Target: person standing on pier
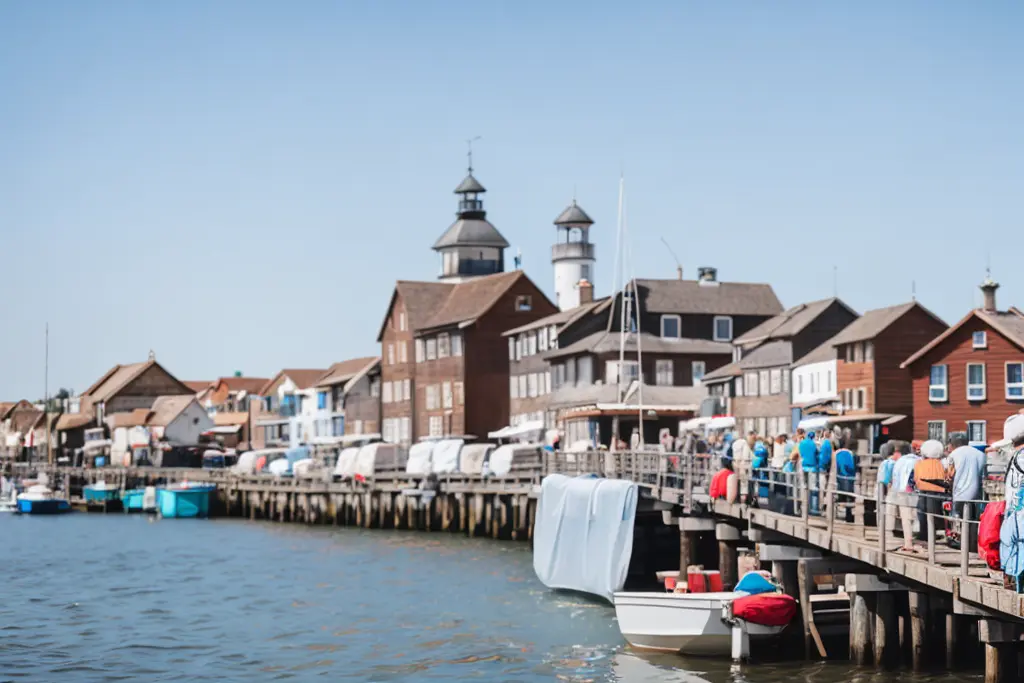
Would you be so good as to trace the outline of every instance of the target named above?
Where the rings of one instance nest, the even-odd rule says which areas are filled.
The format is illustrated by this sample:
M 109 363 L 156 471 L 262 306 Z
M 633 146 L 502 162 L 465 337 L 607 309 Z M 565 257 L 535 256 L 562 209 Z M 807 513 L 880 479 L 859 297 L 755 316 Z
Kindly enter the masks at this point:
M 840 440 L 840 448 L 835 454 L 836 486 L 838 491 L 853 493 L 856 475 L 856 457 L 853 451 L 854 445 L 854 439 L 847 429 Z M 852 496 L 842 496 L 841 501 L 845 510 L 845 520 L 850 523 L 854 522 L 853 507 L 854 500 Z
M 914 470 L 918 457 L 913 453 L 911 444 L 905 441 L 900 441 L 894 446 L 898 454 L 892 473 L 892 480 L 889 492 L 889 502 L 898 508 L 903 538 L 902 550 L 906 552 L 916 552 L 913 543 L 913 523 L 917 501 L 914 485 Z
M 964 511 L 969 502 L 982 500 L 982 483 L 984 479 L 986 467 L 986 457 L 984 453 L 969 445 L 967 433 L 957 432 L 950 435 L 948 440 L 951 451 L 949 458 L 949 473 L 952 478 L 952 516 L 960 519 L 964 518 Z M 977 525 L 960 523 L 956 537 L 949 540 L 950 547 L 958 549 L 965 536 L 969 549 L 977 546 Z M 979 520 L 981 511 L 980 505 L 974 503 L 970 519 Z
M 882 460 L 879 465 L 877 473 L 877 482 L 883 485 L 882 495 L 887 494 L 892 481 L 893 469 L 899 456 L 894 447 L 895 443 L 891 441 L 881 445 L 879 450 Z
M 819 468 L 818 464 L 819 450 L 814 438 L 814 432 L 808 432 L 799 445 L 799 450 L 802 470 L 805 474 L 808 489 L 809 515 L 820 515 L 819 486 Z
M 932 542 L 928 537 L 928 516 L 935 517 L 938 525 L 941 521 L 946 490 L 943 484 L 946 478 L 946 471 L 942 463 L 945 450 L 943 444 L 936 440 L 927 440 L 921 446 L 921 456 L 914 465 L 914 480 L 917 492 L 918 541 Z

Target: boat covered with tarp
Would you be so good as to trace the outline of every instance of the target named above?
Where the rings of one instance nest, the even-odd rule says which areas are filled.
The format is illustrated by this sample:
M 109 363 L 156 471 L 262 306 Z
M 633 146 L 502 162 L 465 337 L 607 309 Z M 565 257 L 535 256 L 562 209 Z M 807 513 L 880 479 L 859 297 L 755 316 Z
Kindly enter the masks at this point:
M 311 452 L 308 446 L 299 446 L 285 450 L 284 457 L 269 463 L 267 468 L 270 473 L 278 476 L 285 475 L 293 475 L 295 464 L 301 461 L 306 460 L 311 458 Z
M 482 475 L 488 457 L 494 450 L 496 445 L 487 443 L 476 443 L 463 445 L 459 458 L 459 472 L 471 475 Z
M 520 468 L 524 469 L 535 468 L 541 463 L 541 452 L 542 446 L 538 444 L 515 443 L 501 445 L 490 453 L 483 471 L 484 476 L 506 477 L 513 471 Z
M 466 440 L 459 438 L 452 438 L 450 439 L 442 439 L 437 442 L 432 455 L 432 459 L 430 471 L 437 474 L 450 473 L 459 472 L 460 455 Z
M 334 468 L 333 473 L 334 478 L 339 479 L 347 479 L 352 477 L 355 473 L 356 463 L 360 448 L 359 446 L 350 446 L 341 450 Z
M 364 445 L 358 451 L 355 464 L 355 474 L 368 478 L 379 472 L 386 472 L 403 471 L 407 463 L 406 451 L 396 444 L 377 442 Z
M 406 471 L 408 474 L 421 475 L 428 475 L 432 470 L 433 454 L 437 444 L 435 441 L 423 441 L 412 445 L 409 449 L 406 466 Z

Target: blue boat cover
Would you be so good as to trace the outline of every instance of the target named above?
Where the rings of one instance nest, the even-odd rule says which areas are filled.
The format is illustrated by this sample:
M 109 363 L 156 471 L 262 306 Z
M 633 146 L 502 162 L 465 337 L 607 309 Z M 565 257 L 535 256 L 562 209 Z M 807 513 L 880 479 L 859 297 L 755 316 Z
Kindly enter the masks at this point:
M 1000 560 L 1003 572 L 1011 577 L 1017 577 L 1024 573 L 1024 535 L 1024 510 L 1021 505 L 1022 495 L 1018 494 L 1016 504 L 1013 508 L 1008 506 L 1000 530 Z
M 776 587 L 763 576 L 756 572 L 747 572 L 736 585 L 734 590 L 744 592 L 753 595 L 772 592 L 776 592 Z
M 604 479 L 591 475 L 572 478 L 556 473 L 543 478 L 534 532 L 534 569 L 540 581 L 550 588 L 570 589 L 600 596 L 611 602 L 614 592 L 621 590 L 625 582 L 631 556 L 637 499 L 636 485 L 628 481 Z

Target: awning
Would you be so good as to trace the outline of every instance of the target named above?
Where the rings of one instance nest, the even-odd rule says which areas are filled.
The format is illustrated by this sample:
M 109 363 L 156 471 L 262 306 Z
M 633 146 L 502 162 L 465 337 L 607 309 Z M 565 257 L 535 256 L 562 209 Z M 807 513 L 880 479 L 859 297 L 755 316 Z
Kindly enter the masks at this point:
M 686 421 L 681 424 L 682 429 L 686 431 L 693 431 L 701 429 L 710 424 L 713 418 L 707 417 L 697 417 Z
M 224 425 L 220 426 L 216 426 L 205 431 L 204 434 L 232 434 L 236 433 L 241 429 L 241 425 Z
M 730 429 L 735 427 L 736 421 L 734 416 L 719 416 L 717 417 L 713 417 L 708 424 L 708 429 Z
M 832 419 L 831 417 L 823 416 L 817 416 L 803 419 L 798 424 L 798 428 L 806 430 L 825 428 Z
M 519 424 L 507 426 L 488 434 L 488 438 L 497 439 L 502 439 L 513 438 L 536 432 L 540 432 L 545 429 L 545 425 L 543 421 L 530 421 Z
M 884 425 L 891 425 L 905 419 L 906 415 L 890 414 L 849 414 L 845 415 L 837 416 L 827 418 L 830 424 L 843 424 L 859 422 L 879 422 Z

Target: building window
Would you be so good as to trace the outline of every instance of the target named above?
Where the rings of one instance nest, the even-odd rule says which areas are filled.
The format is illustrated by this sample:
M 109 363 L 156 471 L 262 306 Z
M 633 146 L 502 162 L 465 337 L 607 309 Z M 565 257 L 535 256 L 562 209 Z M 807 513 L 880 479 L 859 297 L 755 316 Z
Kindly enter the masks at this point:
M 984 400 L 986 397 L 985 365 L 982 363 L 969 363 L 967 366 L 967 396 L 968 400 L 975 401 Z
M 758 375 L 755 371 L 750 373 L 746 373 L 743 378 L 744 391 L 746 396 L 754 397 L 758 395 Z
M 933 365 L 930 370 L 929 401 L 936 402 L 948 401 L 948 366 L 944 365 Z
M 769 395 L 770 391 L 769 379 L 770 375 L 769 370 L 761 370 L 758 374 L 758 380 L 759 392 L 761 396 Z
M 549 349 L 558 349 L 558 333 L 557 326 L 553 325 L 549 327 Z
M 545 327 L 538 330 L 538 347 L 541 352 L 548 350 L 548 329 Z
M 927 424 L 928 439 L 932 439 L 944 442 L 946 435 L 946 422 L 941 420 L 939 421 L 929 421 Z
M 782 392 L 788 395 L 790 388 L 789 370 L 786 368 L 782 368 L 782 377 L 781 381 L 782 387 Z
M 967 431 L 969 442 L 987 443 L 987 436 L 986 421 L 967 421 Z
M 432 337 L 431 338 L 427 338 L 425 343 L 426 347 L 426 358 L 428 361 L 437 359 L 437 342 L 436 338 Z
M 402 381 L 403 393 L 403 400 L 409 401 L 412 398 L 411 393 L 411 379 L 405 379 Z
M 438 358 L 447 358 L 450 354 L 450 339 L 448 333 L 440 333 L 437 338 L 437 350 Z
M 804 378 L 802 374 L 797 374 L 797 393 L 801 395 L 803 394 L 803 378 Z
M 691 365 L 691 369 L 693 384 L 694 386 L 698 386 L 701 382 L 706 372 L 706 361 L 692 361 Z
M 510 398 L 515 399 L 519 399 L 518 384 L 518 376 L 510 376 L 509 381 Z
M 387 361 L 389 365 L 393 365 L 395 362 L 395 357 L 394 344 L 390 343 L 387 346 Z
M 576 371 L 576 381 L 578 386 L 584 386 L 593 384 L 593 364 L 592 357 L 588 356 L 578 357 L 576 361 L 577 370 Z
M 1006 398 L 1013 400 L 1024 399 L 1024 363 L 1018 362 L 1010 362 L 1006 364 Z
M 411 421 L 410 417 L 403 417 L 399 419 L 399 437 L 401 442 L 408 443 L 411 438 L 410 433 Z
M 425 345 L 423 339 L 415 339 L 415 359 L 416 363 L 420 363 L 424 361 L 425 355 Z
M 860 409 L 867 409 L 866 400 L 866 389 L 861 387 L 858 391 L 858 404 Z
M 382 403 L 388 404 L 392 402 L 392 382 L 384 382 L 383 387 Z
M 451 355 L 454 357 L 461 357 L 463 354 L 463 339 L 462 334 L 458 332 L 451 333 Z
M 673 369 L 673 360 L 659 359 L 655 361 L 656 377 L 656 385 L 661 386 L 671 386 L 674 384 Z M 664 322 L 664 315 L 662 319 Z M 664 333 L 664 324 L 663 331 Z
M 327 410 L 327 391 L 321 391 L 317 393 L 317 410 Z
M 832 374 L 831 370 L 827 370 L 827 383 L 826 392 L 830 395 L 833 391 Z
M 537 337 L 535 333 L 529 333 L 526 338 L 527 355 L 531 356 L 536 355 L 537 351 Z
M 434 437 L 439 437 L 443 435 L 443 420 L 442 416 L 431 416 L 429 419 L 429 436 Z
M 427 385 L 425 388 L 425 406 L 426 410 L 434 410 L 438 409 L 438 400 L 437 392 L 438 388 L 437 385 Z
M 407 327 L 406 326 L 406 315 L 403 311 L 399 315 L 399 331 L 406 331 Z
M 519 394 L 520 398 L 528 398 L 527 385 L 527 378 L 525 374 L 518 376 Z
M 458 382 L 454 382 L 453 386 L 455 397 L 455 403 L 460 406 L 464 405 L 464 387 L 463 382 L 459 381 Z
M 531 398 L 535 398 L 538 394 L 537 377 L 537 373 L 531 373 L 527 375 L 528 396 Z
M 972 336 L 972 347 L 975 349 L 983 349 L 987 348 L 987 335 L 986 331 L 975 331 Z
M 399 341 L 398 344 L 399 358 L 399 362 L 404 364 L 408 362 L 407 345 L 406 341 Z
M 380 386 L 381 382 L 379 377 L 375 377 L 370 379 L 370 396 L 375 398 L 380 395 Z
M 621 377 L 623 382 L 627 384 L 639 378 L 639 365 L 637 361 L 623 361 Z M 620 365 L 619 361 L 608 361 L 606 364 L 606 374 L 608 383 L 618 383 L 620 378 Z
M 532 310 L 532 297 L 529 295 L 520 295 L 516 297 L 515 304 L 515 311 L 520 312 L 528 312 Z
M 713 323 L 714 327 L 713 332 L 713 339 L 716 341 L 731 341 L 733 337 L 733 321 L 731 317 L 727 316 L 715 316 Z
M 864 344 L 864 361 L 874 361 L 874 351 L 873 342 L 867 340 Z
M 442 382 L 442 398 L 443 408 L 450 409 L 453 407 L 453 399 L 451 382 Z
M 744 376 L 740 376 L 735 378 L 735 391 L 734 395 L 737 397 L 744 397 Z
M 681 337 L 681 319 L 679 315 L 661 315 L 661 337 L 668 339 L 677 339 Z
M 773 395 L 781 393 L 781 375 L 782 373 L 780 369 L 774 369 L 770 371 L 770 393 Z

